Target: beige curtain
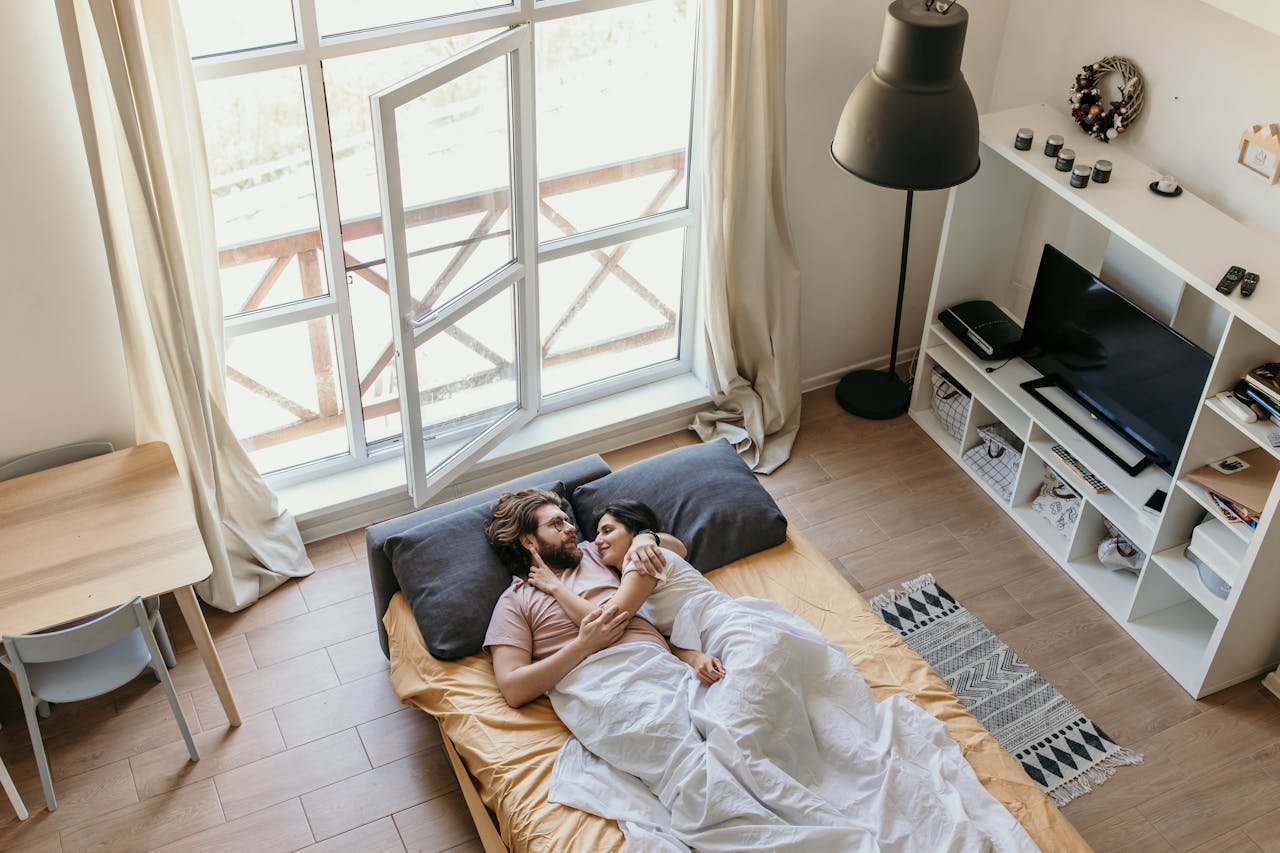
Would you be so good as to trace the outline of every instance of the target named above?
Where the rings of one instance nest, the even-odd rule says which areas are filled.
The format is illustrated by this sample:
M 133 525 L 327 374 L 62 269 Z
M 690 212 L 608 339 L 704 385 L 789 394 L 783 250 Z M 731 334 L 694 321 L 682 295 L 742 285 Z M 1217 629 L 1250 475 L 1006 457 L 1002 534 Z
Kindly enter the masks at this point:
M 103 231 L 132 390 L 137 440 L 168 442 L 192 499 L 194 511 L 213 565 L 213 575 L 196 589 L 204 601 L 229 612 L 243 608 L 286 580 L 312 571 L 293 518 L 281 509 L 229 427 L 226 416 L 222 339 L 222 313 L 209 183 L 194 79 L 176 0 L 57 0 L 59 19 Z
M 701 73 L 705 170 L 702 185 L 703 232 L 700 256 L 706 338 L 710 355 L 715 411 L 699 414 L 692 426 L 704 441 L 725 436 L 756 472 L 770 473 L 788 459 L 798 429 L 800 408 L 799 273 L 786 207 L 785 190 L 786 145 L 785 86 L 786 0 L 703 0 L 701 26 Z

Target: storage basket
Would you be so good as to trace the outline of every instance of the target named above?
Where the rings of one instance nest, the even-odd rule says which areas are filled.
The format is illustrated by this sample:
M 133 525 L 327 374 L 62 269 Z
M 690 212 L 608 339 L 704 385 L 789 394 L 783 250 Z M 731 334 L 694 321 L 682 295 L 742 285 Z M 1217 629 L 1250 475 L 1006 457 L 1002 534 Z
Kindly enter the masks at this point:
M 1081 497 L 1061 480 L 1051 468 L 1046 465 L 1042 484 L 1038 495 L 1031 503 L 1031 509 L 1043 518 L 1064 538 L 1069 540 L 1078 521 L 1081 504 Z
M 1004 424 L 997 422 L 977 428 L 980 443 L 964 453 L 963 461 L 1006 502 L 1011 499 L 1014 485 L 1021 462 L 1023 443 Z
M 935 415 L 947 433 L 958 442 L 963 440 L 964 428 L 971 402 L 970 392 L 957 382 L 948 372 L 938 365 L 933 365 L 930 379 L 933 391 L 931 402 L 931 407 Z

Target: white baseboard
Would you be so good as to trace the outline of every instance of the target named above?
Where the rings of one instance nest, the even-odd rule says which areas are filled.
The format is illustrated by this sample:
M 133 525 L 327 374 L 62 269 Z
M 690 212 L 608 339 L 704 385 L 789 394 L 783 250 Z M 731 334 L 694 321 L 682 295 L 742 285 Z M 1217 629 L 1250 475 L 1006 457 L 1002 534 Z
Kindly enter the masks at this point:
M 801 385 L 802 394 L 836 384 L 843 376 L 850 372 L 863 369 L 882 370 L 887 370 L 889 363 L 889 356 L 885 355 L 860 363 L 841 368 L 802 380 Z M 899 351 L 898 362 L 900 370 L 905 365 L 914 365 L 919 346 Z

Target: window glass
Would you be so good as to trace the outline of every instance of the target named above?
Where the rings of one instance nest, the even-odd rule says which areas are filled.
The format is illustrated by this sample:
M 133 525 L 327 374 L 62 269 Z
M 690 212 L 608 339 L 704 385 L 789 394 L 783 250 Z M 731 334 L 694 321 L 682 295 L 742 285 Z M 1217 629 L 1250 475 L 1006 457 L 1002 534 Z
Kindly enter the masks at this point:
M 291 0 L 180 0 L 180 8 L 187 35 L 189 53 L 197 57 L 296 42 L 296 34 Z
M 208 158 L 223 297 L 223 312 L 228 316 L 323 294 L 329 290 L 324 268 L 312 159 L 299 68 L 288 68 L 201 82 L 198 87 Z
M 227 401 L 229 422 L 260 471 L 265 473 L 349 452 L 339 384 L 333 328 L 330 318 L 321 318 L 229 338 L 226 343 Z
M 537 152 L 541 207 L 540 240 L 549 240 L 682 207 L 686 204 L 686 169 L 691 117 L 694 28 L 688 0 L 658 0 L 540 23 L 535 34 L 537 66 Z
M 540 316 L 543 360 L 542 391 L 548 395 L 677 358 L 684 229 L 678 229 L 542 264 L 540 268 Z
M 328 36 L 414 22 L 466 12 L 513 5 L 499 0 L 359 0 L 316 0 L 316 13 L 321 36 Z

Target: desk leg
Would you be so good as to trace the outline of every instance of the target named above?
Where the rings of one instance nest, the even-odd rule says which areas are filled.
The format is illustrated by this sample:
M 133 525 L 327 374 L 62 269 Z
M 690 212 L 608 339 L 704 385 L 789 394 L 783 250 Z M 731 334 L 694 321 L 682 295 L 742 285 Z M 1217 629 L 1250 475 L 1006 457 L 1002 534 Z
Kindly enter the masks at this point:
M 241 726 L 241 718 L 202 611 L 192 587 L 188 586 L 173 590 L 175 598 L 230 722 L 231 726 Z

